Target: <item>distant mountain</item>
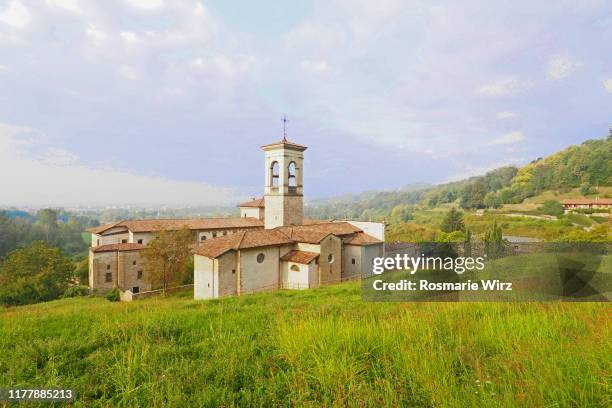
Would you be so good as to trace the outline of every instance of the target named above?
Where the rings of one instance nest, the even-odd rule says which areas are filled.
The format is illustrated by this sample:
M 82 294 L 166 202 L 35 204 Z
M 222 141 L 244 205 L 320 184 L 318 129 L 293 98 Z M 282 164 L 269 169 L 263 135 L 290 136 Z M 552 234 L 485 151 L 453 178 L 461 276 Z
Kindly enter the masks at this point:
M 309 202 L 305 207 L 306 216 L 312 218 L 335 219 L 349 218 L 366 220 L 384 218 L 392 213 L 404 213 L 407 206 L 418 205 L 433 207 L 454 202 L 464 208 L 495 208 L 507 203 L 519 203 L 528 198 L 547 190 L 562 190 L 580 187 L 584 194 L 593 193 L 596 186 L 612 186 L 612 134 L 605 139 L 596 139 L 588 140 L 577 146 L 571 146 L 544 158 L 538 158 L 520 169 L 512 166 L 501 167 L 482 175 L 455 182 L 434 186 L 423 184 L 410 185 L 393 191 L 369 191 L 358 194 L 348 194 L 337 197 Z

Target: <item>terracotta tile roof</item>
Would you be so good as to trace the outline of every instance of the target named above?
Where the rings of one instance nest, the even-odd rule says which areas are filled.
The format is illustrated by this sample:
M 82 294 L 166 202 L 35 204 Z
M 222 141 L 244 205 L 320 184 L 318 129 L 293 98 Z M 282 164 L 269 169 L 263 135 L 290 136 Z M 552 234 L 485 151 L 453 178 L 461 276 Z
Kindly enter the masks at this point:
M 347 222 L 322 222 L 315 224 L 311 224 L 305 227 L 313 229 L 317 229 L 325 231 L 331 233 L 338 236 L 342 236 L 351 234 L 363 231 L 361 229 Z
M 281 257 L 280 260 L 285 261 L 298 263 L 305 264 L 309 264 L 313 260 L 320 256 L 318 254 L 313 252 L 309 252 L 296 250 L 292 250 L 286 254 Z
M 344 241 L 345 244 L 354 245 L 364 246 L 383 243 L 384 242 L 370 235 L 363 232 L 359 232 L 354 235 L 347 238 Z
M 188 219 L 157 219 L 133 220 L 123 221 L 90 229 L 88 231 L 99 234 L 113 227 L 125 227 L 134 233 L 145 232 L 153 232 L 163 230 L 178 230 L 185 227 L 191 230 L 226 229 L 259 228 L 263 227 L 263 221 L 250 217 L 243 217 L 241 218 L 210 218 Z
M 579 204 L 606 205 L 612 205 L 612 199 L 603 198 L 601 199 L 591 199 L 582 197 L 582 198 L 567 199 L 562 201 L 563 204 Z
M 325 238 L 332 233 L 319 229 L 311 228 L 308 226 L 293 226 L 291 227 L 279 227 L 276 229 L 284 234 L 293 241 L 298 242 L 318 244 Z
M 86 229 L 86 231 L 97 234 L 99 234 L 103 232 L 116 226 L 116 225 L 121 223 L 121 221 L 117 221 L 117 222 L 103 224 L 99 226 Z
M 285 147 L 289 148 L 293 148 L 297 150 L 303 151 L 307 149 L 307 147 L 302 145 L 297 144 L 289 141 L 285 139 L 282 140 L 274 143 L 273 143 L 261 146 L 265 151 L 265 148 L 271 147 L 279 145 L 283 145 Z
M 92 252 L 97 253 L 105 252 L 126 251 L 130 251 L 141 250 L 145 248 L 145 245 L 134 243 L 119 243 L 117 244 L 110 244 L 93 247 L 91 249 Z
M 303 219 L 302 225 L 310 225 L 327 223 L 332 222 L 327 220 L 311 219 Z
M 196 254 L 205 256 L 211 258 L 215 258 L 231 250 L 247 249 L 252 248 L 270 246 L 276 246 L 294 243 L 284 234 L 277 230 L 247 230 L 238 233 L 207 240 L 196 247 L 193 252 Z
M 262 198 L 250 200 L 250 201 L 242 203 L 237 206 L 241 207 L 247 207 L 260 208 L 264 208 L 265 206 L 265 201 L 263 197 Z

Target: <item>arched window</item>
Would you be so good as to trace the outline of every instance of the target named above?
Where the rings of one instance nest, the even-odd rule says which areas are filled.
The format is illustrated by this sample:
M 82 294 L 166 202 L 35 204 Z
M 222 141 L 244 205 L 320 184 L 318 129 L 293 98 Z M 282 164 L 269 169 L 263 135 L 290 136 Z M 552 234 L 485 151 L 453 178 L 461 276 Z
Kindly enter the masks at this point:
M 293 161 L 289 163 L 288 168 L 288 186 L 291 187 L 295 187 L 297 186 L 296 175 L 296 165 Z
M 291 271 L 299 272 L 300 270 L 299 266 L 298 266 L 294 264 L 294 266 L 293 264 L 290 268 Z
M 265 259 L 265 255 L 262 253 L 260 253 L 258 254 L 256 259 L 258 263 L 263 263 L 264 259 Z
M 274 187 L 278 187 L 279 185 L 279 164 L 277 161 L 273 161 L 271 165 L 270 172 L 271 170 L 271 176 L 270 185 Z

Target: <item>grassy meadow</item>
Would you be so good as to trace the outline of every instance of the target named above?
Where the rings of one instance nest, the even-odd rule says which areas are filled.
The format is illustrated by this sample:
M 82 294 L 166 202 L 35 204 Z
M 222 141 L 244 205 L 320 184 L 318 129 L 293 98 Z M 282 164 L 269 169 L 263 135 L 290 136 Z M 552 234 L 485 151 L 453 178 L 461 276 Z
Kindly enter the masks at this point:
M 0 386 L 65 387 L 76 388 L 76 406 L 132 406 L 151 407 L 220 406 L 375 406 L 470 407 L 478 406 L 569 407 L 610 406 L 610 374 L 612 370 L 612 310 L 608 304 L 596 303 L 367 303 L 361 300 L 359 281 L 312 290 L 277 292 L 206 301 L 193 301 L 190 293 L 129 303 L 112 303 L 100 298 L 65 299 L 42 304 L 0 310 Z

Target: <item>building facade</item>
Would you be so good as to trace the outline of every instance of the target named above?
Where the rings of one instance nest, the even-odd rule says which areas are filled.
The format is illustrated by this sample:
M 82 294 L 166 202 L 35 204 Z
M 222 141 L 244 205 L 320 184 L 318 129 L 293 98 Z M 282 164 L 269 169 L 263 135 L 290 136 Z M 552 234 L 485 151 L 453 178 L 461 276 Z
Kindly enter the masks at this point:
M 264 196 L 239 204 L 240 218 L 162 219 L 120 221 L 89 229 L 92 244 L 89 253 L 89 284 L 91 288 L 102 291 L 117 288 L 122 292 L 138 293 L 155 289 L 148 280 L 147 269 L 139 254 L 163 230 L 176 230 L 187 228 L 193 233 L 194 251 L 194 295 L 197 300 L 280 288 L 303 289 L 354 278 L 371 271 L 373 257 L 384 255 L 384 224 L 372 222 L 305 220 L 303 216 L 303 164 L 306 147 L 284 140 L 263 146 L 265 169 Z

